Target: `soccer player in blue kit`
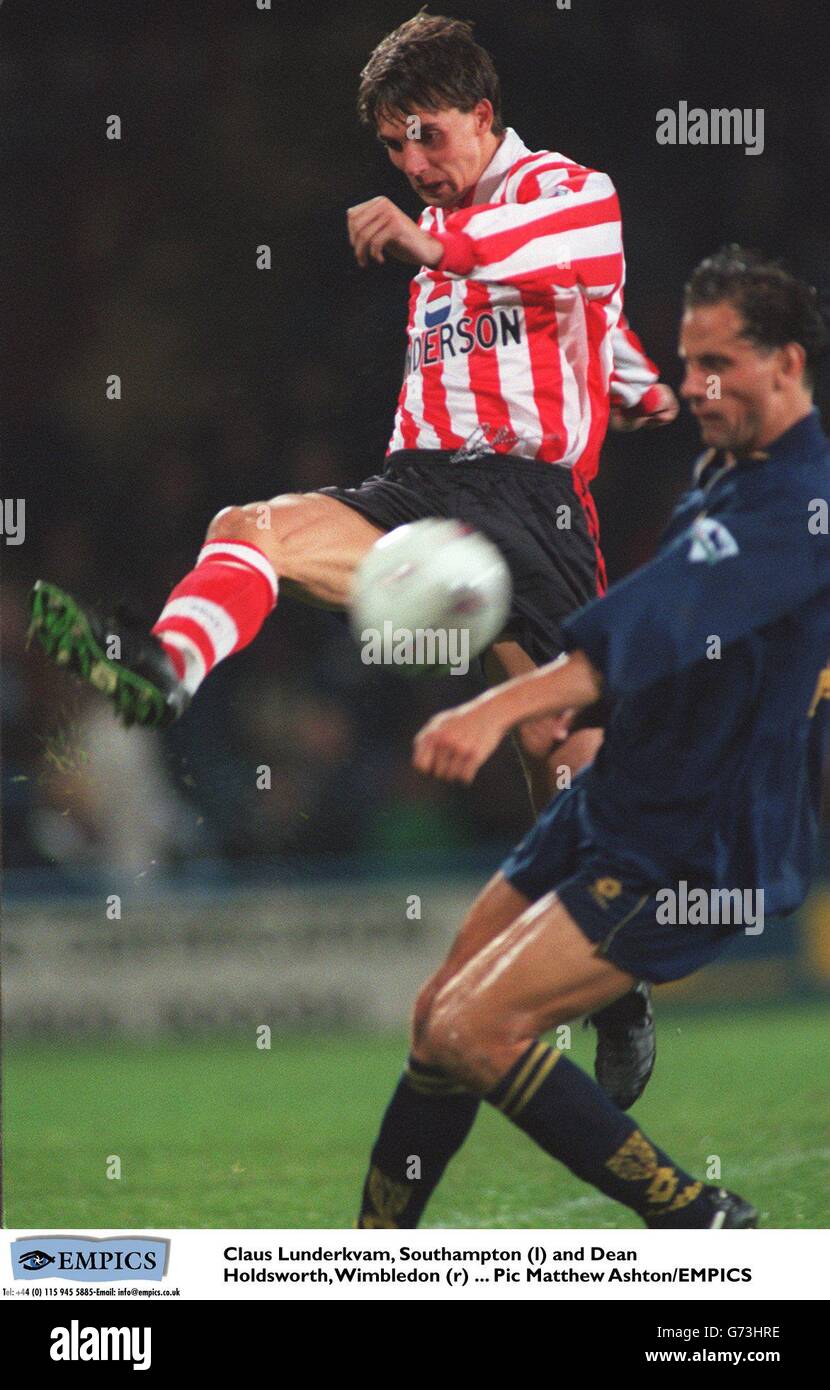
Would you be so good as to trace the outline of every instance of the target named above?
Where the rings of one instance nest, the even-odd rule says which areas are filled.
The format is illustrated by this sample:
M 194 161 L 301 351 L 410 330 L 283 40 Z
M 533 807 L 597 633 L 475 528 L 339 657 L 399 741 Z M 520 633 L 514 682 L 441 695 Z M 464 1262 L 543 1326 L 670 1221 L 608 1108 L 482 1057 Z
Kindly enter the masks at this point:
M 664 920 L 658 896 L 683 884 L 713 897 L 755 891 L 769 916 L 792 912 L 805 898 L 819 819 L 822 758 L 826 750 L 830 693 L 830 449 L 812 402 L 814 368 L 828 341 L 813 291 L 763 256 L 732 246 L 701 263 L 687 283 L 679 347 L 686 368 L 682 390 L 708 446 L 651 562 L 564 621 L 566 657 L 431 720 L 416 739 L 414 764 L 424 773 L 467 783 L 508 732 L 524 719 L 553 715 L 565 731 L 578 711 L 605 694 L 613 705 L 604 743 L 594 762 L 548 807 L 476 901 L 447 959 L 416 1001 L 410 1061 L 388 1107 L 372 1154 L 358 1222 L 361 1227 L 415 1227 L 444 1169 L 469 1132 L 483 1098 L 578 1176 L 637 1213 L 649 1227 L 738 1228 L 757 1225 L 758 1212 L 742 1197 L 695 1179 L 647 1137 L 586 1073 L 541 1039 L 548 1030 L 623 997 L 638 978 L 658 983 L 684 977 L 711 961 L 742 922 Z M 411 1176 L 411 1155 L 420 1157 L 419 1177 Z

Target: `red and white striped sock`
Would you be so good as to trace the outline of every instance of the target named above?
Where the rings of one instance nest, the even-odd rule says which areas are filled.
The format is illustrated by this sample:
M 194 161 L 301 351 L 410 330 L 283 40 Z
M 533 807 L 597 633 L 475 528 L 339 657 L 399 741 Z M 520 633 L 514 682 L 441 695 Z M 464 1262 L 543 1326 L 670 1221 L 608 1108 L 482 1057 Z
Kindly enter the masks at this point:
M 173 590 L 152 632 L 158 637 L 185 687 L 192 695 L 205 677 L 219 661 L 243 648 L 251 642 L 276 604 L 278 581 L 273 566 L 260 548 L 247 541 L 213 541 L 206 544 L 199 553 L 196 566 Z

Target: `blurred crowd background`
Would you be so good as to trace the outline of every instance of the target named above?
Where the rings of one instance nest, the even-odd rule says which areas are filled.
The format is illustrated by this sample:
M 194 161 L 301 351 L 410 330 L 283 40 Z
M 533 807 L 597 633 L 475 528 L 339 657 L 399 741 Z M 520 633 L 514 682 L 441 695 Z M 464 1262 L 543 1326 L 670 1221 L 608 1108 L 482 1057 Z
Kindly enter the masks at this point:
M 163 736 L 122 732 L 104 704 L 24 649 L 27 587 L 42 575 L 107 608 L 123 599 L 151 619 L 194 558 L 210 517 L 222 506 L 332 483 L 356 483 L 382 466 L 403 366 L 407 271 L 402 265 L 357 269 L 345 233 L 346 207 L 382 192 L 417 216 L 418 202 L 354 113 L 359 72 L 376 42 L 417 8 L 411 3 L 305 4 L 282 0 L 261 11 L 254 1 L 18 3 L 0 9 L 0 64 L 5 155 L 4 274 L 8 324 L 2 398 L 3 497 L 25 498 L 25 544 L 2 547 L 3 741 L 6 867 L 70 874 L 103 864 L 136 870 L 279 858 L 287 867 L 358 858 L 382 867 L 415 853 L 490 857 L 527 828 L 529 811 L 519 764 L 505 748 L 467 792 L 420 780 L 409 768 L 410 739 L 430 712 L 470 695 L 477 678 L 409 681 L 365 667 L 338 617 L 285 600 L 256 643 L 209 678 L 187 718 Z M 531 148 L 551 148 L 611 173 L 622 197 L 628 264 L 627 314 L 668 381 L 677 386 L 676 328 L 682 285 L 693 264 L 725 241 L 738 240 L 779 255 L 828 295 L 827 7 L 776 0 L 658 6 L 639 0 L 440 4 L 429 9 L 472 19 L 502 78 L 505 119 Z M 668 431 L 608 438 L 596 492 L 612 579 L 647 559 L 697 450 L 696 430 L 685 418 Z M 694 106 L 764 108 L 766 149 L 658 146 L 655 112 L 683 100 Z M 120 374 L 123 399 L 107 401 L 105 379 Z M 110 114 L 122 118 L 121 141 L 104 138 Z M 270 245 L 272 269 L 256 269 L 256 247 Z M 261 766 L 271 767 L 271 792 L 256 787 Z

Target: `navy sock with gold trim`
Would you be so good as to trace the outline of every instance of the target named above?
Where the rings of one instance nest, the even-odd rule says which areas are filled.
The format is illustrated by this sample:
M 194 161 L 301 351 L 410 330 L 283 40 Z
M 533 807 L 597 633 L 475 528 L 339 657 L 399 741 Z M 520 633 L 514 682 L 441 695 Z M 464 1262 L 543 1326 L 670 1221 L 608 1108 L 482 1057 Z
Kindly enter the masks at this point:
M 708 1209 L 704 1185 L 685 1172 L 641 1133 L 630 1117 L 613 1105 L 598 1085 L 582 1070 L 545 1043 L 536 1040 L 485 1098 L 503 1113 L 553 1157 L 565 1164 L 574 1174 L 641 1215 L 649 1227 L 694 1227 L 708 1225 Z
M 365 1181 L 357 1226 L 363 1228 L 414 1228 L 450 1160 L 464 1142 L 473 1124 L 481 1098 L 468 1091 L 439 1068 L 423 1064 L 411 1056 L 382 1121 L 381 1129 L 372 1151 L 369 1172 Z

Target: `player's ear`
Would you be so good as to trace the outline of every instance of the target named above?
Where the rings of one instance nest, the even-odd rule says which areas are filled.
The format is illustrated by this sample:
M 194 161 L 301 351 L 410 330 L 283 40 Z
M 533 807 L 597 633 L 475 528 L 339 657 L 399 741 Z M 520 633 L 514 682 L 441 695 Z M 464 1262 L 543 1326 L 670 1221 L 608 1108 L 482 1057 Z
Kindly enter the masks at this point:
M 803 380 L 806 361 L 806 351 L 800 343 L 792 342 L 779 349 L 780 357 L 780 369 L 788 382 L 792 381 L 800 384 Z
M 476 120 L 476 130 L 478 134 L 485 134 L 489 132 L 492 127 L 494 116 L 494 111 L 491 101 L 486 98 L 482 98 L 476 105 L 474 109 L 474 113 Z

